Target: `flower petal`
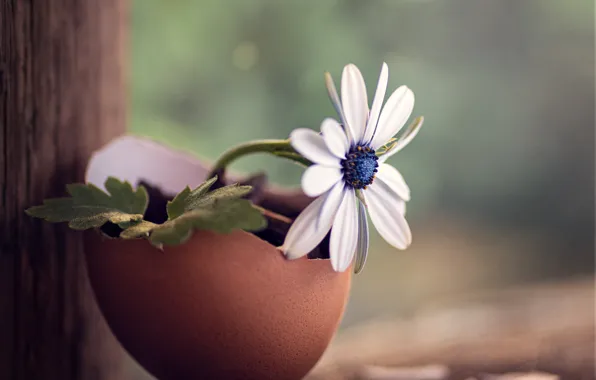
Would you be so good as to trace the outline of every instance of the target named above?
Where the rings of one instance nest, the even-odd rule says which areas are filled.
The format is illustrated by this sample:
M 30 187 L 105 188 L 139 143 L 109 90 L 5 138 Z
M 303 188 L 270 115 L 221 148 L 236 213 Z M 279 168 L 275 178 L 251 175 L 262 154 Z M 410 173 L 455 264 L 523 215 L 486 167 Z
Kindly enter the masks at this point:
M 388 68 L 386 63 L 383 63 L 371 109 L 368 117 L 368 121 L 363 139 L 364 142 L 370 142 L 375 133 L 386 91 L 388 80 Z
M 399 249 L 406 249 L 411 243 L 411 232 L 407 222 L 402 212 L 404 201 L 386 187 L 381 184 L 375 182 L 368 187 L 363 193 L 365 198 L 368 211 L 372 221 L 379 234 L 390 244 Z
M 416 118 L 413 122 L 407 129 L 400 137 L 393 147 L 379 158 L 380 163 L 384 162 L 390 157 L 401 150 L 411 142 L 418 133 L 424 121 L 424 117 L 421 116 Z
M 406 202 L 404 201 L 402 202 L 397 202 L 396 207 L 397 205 L 397 209 L 405 218 L 406 212 Z
M 376 181 L 380 181 L 387 186 L 393 191 L 401 198 L 405 201 L 410 201 L 410 190 L 403 177 L 399 171 L 392 166 L 387 164 L 380 164 L 378 168 L 378 172 L 375 179 Z
M 335 184 L 341 180 L 343 175 L 340 168 L 319 165 L 315 164 L 306 169 L 302 177 L 301 184 L 303 192 L 310 197 L 315 197 L 320 195 L 330 189 Z
M 345 184 L 343 181 L 338 181 L 329 191 L 323 204 L 318 217 L 317 222 L 322 225 L 330 225 L 334 219 L 341 202 L 343 198 L 344 193 Z
M 358 238 L 358 219 L 357 200 L 353 189 L 349 188 L 344 191 L 344 195 L 333 224 L 330 239 L 330 256 L 333 269 L 338 272 L 343 272 L 350 266 L 356 249 Z
M 414 104 L 414 94 L 407 86 L 402 86 L 395 90 L 387 101 L 380 115 L 377 127 L 374 135 L 371 141 L 371 147 L 375 150 L 382 146 L 402 128 L 410 116 L 412 112 Z
M 325 76 L 325 85 L 327 89 L 328 95 L 332 104 L 336 111 L 342 124 L 345 126 L 347 124 L 340 100 L 332 77 L 330 73 L 326 71 Z M 347 136 L 349 141 L 354 141 L 351 135 L 349 129 L 345 129 Z
M 344 113 L 348 127 L 352 131 L 353 143 L 361 142 L 364 135 L 366 123 L 368 115 L 368 105 L 367 94 L 364 80 L 358 68 L 353 63 L 345 66 L 342 74 L 341 87 L 341 99 Z
M 365 207 L 360 200 L 358 203 L 358 240 L 356 252 L 356 258 L 354 268 L 354 273 L 357 274 L 361 272 L 365 265 L 367 259 L 369 246 L 369 234 L 368 223 L 366 215 Z
M 340 167 L 340 160 L 331 153 L 327 147 L 322 136 L 310 129 L 304 128 L 294 129 L 290 135 L 290 142 L 293 148 L 299 153 L 314 163 L 334 167 Z
M 326 196 L 321 196 L 309 204 L 296 219 L 291 226 L 286 236 L 284 243 L 280 248 L 288 259 L 297 259 L 311 252 L 324 238 L 331 228 L 331 222 L 326 224 L 320 223 L 316 223 L 318 217 L 322 206 L 325 200 Z
M 348 139 L 343 129 L 340 125 L 336 120 L 330 118 L 326 118 L 321 125 L 321 130 L 323 137 L 328 149 L 332 153 L 337 157 L 341 159 L 346 159 L 346 154 L 349 150 L 350 146 Z

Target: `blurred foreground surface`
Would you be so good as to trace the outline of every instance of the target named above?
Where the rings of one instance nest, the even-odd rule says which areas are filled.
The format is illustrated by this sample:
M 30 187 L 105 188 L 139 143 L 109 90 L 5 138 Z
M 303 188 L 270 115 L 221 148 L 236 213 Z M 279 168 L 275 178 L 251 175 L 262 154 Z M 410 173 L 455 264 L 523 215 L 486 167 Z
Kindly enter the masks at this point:
M 587 278 L 577 281 L 481 294 L 427 307 L 409 318 L 376 320 L 344 331 L 338 336 L 317 366 L 306 379 L 311 380 L 370 379 L 403 380 L 492 379 L 494 374 L 530 372 L 543 372 L 558 376 L 562 379 L 595 379 L 594 278 Z M 550 380 L 558 377 L 540 377 L 534 373 L 535 380 Z

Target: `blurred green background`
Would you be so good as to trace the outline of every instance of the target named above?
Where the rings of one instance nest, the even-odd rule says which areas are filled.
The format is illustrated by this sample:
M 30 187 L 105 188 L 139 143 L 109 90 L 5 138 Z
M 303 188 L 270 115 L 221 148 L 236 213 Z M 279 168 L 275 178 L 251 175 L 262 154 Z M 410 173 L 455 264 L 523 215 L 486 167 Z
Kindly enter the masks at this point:
M 415 239 L 408 251 L 395 251 L 374 234 L 372 252 L 364 272 L 354 279 L 352 297 L 343 324 L 347 326 L 383 315 L 408 315 L 426 304 L 458 294 L 593 273 L 594 221 L 594 3 L 587 0 L 333 0 L 292 1 L 256 0 L 221 1 L 175 0 L 135 0 L 132 12 L 131 71 L 132 101 L 130 130 L 210 159 L 236 143 L 259 138 L 286 138 L 294 127 L 318 128 L 324 117 L 335 115 L 324 88 L 323 71 L 330 71 L 338 84 L 343 66 L 351 61 L 362 69 L 371 100 L 381 64 L 385 60 L 390 68 L 389 92 L 405 83 L 417 94 L 414 116 L 425 115 L 426 123 L 413 143 L 390 160 L 403 174 L 413 191 L 407 214 Z M 287 185 L 298 185 L 302 168 L 280 159 L 260 156 L 241 160 L 233 167 L 246 172 L 267 171 L 271 181 Z

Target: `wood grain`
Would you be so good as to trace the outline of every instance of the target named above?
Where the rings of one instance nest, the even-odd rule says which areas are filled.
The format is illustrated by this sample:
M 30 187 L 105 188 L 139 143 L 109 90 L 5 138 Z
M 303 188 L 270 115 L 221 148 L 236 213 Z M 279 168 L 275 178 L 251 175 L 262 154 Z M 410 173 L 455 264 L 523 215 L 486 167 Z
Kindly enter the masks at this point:
M 1 217 L 0 286 L 0 379 L 87 380 L 117 378 L 122 352 L 106 329 L 93 301 L 84 269 L 81 235 L 70 231 L 62 225 L 50 225 L 27 217 L 22 211 L 48 197 L 64 195 L 64 184 L 82 180 L 87 159 L 93 150 L 125 131 L 125 44 L 126 2 L 119 0 L 0 0 L 0 211 Z

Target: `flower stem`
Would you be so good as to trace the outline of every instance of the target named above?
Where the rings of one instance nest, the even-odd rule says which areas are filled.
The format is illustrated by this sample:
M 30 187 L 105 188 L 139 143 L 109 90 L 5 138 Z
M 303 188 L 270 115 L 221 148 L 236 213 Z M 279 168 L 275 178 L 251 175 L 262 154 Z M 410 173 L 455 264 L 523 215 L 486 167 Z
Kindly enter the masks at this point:
M 209 177 L 210 178 L 217 173 L 223 170 L 234 161 L 243 156 L 258 153 L 267 153 L 286 158 L 304 165 L 309 165 L 310 161 L 307 160 L 292 148 L 289 139 L 285 140 L 256 140 L 240 144 L 224 152 L 214 164 Z
M 277 152 L 272 154 L 275 154 L 273 155 L 291 160 L 297 163 L 307 167 L 313 164 L 311 161 L 305 158 L 298 153 L 294 152 Z

